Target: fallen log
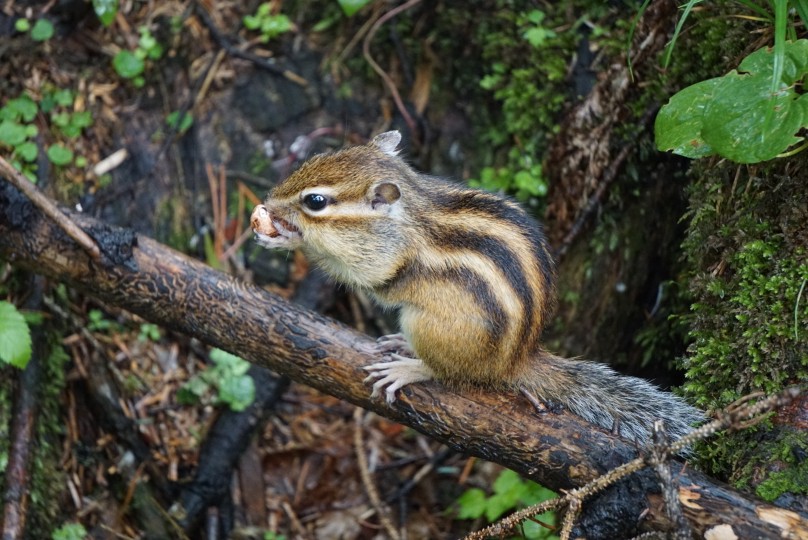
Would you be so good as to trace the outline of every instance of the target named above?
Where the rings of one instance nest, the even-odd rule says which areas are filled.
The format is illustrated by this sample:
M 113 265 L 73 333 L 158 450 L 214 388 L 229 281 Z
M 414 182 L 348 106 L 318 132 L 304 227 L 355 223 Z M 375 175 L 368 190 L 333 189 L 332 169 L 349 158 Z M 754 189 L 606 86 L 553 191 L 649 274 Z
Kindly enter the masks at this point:
M 66 283 L 86 293 L 137 314 L 150 321 L 194 337 L 329 394 L 413 428 L 459 451 L 504 465 L 552 489 L 567 490 L 583 485 L 639 454 L 631 444 L 566 412 L 539 414 L 522 396 L 478 390 L 459 393 L 430 382 L 406 387 L 393 405 L 370 399 L 362 366 L 378 361 L 373 340 L 341 324 L 305 310 L 255 286 L 234 279 L 153 240 L 82 215 L 65 211 L 100 247 L 102 258 L 97 262 L 8 182 L 0 181 L 0 256 L 14 265 Z M 702 536 L 711 531 L 731 532 L 738 538 L 804 538 L 808 533 L 808 516 L 760 502 L 704 475 L 675 460 L 670 468 L 678 484 L 678 498 L 691 529 Z M 645 468 L 583 503 L 585 508 L 572 535 L 593 538 L 623 538 L 645 530 L 665 530 L 672 527 L 661 500 L 658 482 L 653 472 Z

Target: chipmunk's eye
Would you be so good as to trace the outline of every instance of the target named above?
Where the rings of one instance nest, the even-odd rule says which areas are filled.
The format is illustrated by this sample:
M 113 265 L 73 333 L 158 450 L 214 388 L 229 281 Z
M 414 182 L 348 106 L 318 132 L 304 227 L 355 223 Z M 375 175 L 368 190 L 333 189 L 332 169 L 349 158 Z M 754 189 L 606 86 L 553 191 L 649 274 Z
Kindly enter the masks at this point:
M 321 210 L 326 207 L 329 201 L 328 198 L 322 195 L 313 193 L 306 195 L 303 199 L 303 204 L 309 209 L 315 211 Z

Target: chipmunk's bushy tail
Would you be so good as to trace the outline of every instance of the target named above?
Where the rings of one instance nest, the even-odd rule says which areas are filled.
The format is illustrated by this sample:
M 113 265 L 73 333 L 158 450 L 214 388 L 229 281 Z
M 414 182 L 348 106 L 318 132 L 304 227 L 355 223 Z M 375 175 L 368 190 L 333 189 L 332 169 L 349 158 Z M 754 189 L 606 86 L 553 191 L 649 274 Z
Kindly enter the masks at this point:
M 610 430 L 617 426 L 620 436 L 636 441 L 645 447 L 650 444 L 654 421 L 662 419 L 670 441 L 675 440 L 689 432 L 693 425 L 705 420 L 704 413 L 673 394 L 659 389 L 645 380 L 635 377 L 620 375 L 606 365 L 600 363 L 562 358 L 545 352 L 535 358 L 532 364 L 516 382 L 523 388 L 535 393 L 537 397 L 559 403 L 575 414 L 590 422 Z

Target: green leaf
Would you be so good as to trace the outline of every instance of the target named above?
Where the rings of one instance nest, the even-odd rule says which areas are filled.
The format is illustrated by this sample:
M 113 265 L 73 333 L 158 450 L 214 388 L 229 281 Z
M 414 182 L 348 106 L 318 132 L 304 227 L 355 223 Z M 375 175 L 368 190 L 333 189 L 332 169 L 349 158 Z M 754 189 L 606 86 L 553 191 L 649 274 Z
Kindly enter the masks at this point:
M 37 105 L 28 95 L 24 94 L 16 98 L 9 100 L 6 104 L 5 109 L 12 115 L 11 119 L 17 120 L 20 119 L 26 122 L 32 121 L 36 115 L 37 111 Z
M 21 369 L 25 368 L 32 355 L 32 345 L 30 331 L 24 317 L 13 304 L 5 301 L 0 301 L 0 362 L 4 362 Z
M 539 47 L 544 44 L 547 40 L 556 36 L 554 31 L 540 27 L 534 27 L 526 31 L 523 36 L 532 46 Z
M 498 477 L 493 486 L 494 494 L 488 499 L 488 503 L 485 514 L 489 522 L 493 522 L 504 513 L 515 508 L 523 496 L 527 491 L 527 484 L 515 472 L 506 469 Z
M 150 32 L 147 27 L 141 26 L 139 30 L 141 35 L 139 41 L 139 46 L 144 49 L 149 50 L 157 45 L 157 41 L 154 37 Z
M 46 153 L 50 161 L 57 166 L 63 166 L 68 164 L 73 160 L 73 151 L 60 144 L 54 144 L 48 148 Z
M 38 150 L 37 146 L 34 142 L 28 141 L 15 147 L 15 151 L 18 156 L 23 160 L 30 163 L 35 161 L 38 154 Z
M 79 523 L 69 523 L 60 527 L 60 528 L 53 532 L 52 536 L 52 540 L 83 540 L 87 535 L 86 529 Z
M 514 509 L 519 499 L 511 494 L 509 493 L 502 493 L 500 494 L 495 494 L 489 497 L 485 512 L 485 516 L 489 523 L 496 520 L 505 513 Z
M 249 30 L 257 30 L 261 26 L 261 21 L 258 17 L 251 15 L 246 15 L 243 19 L 243 23 L 245 27 Z
M 69 89 L 57 89 L 52 95 L 54 100 L 56 104 L 67 107 L 72 105 L 74 97 L 74 93 Z
M 458 515 L 458 519 L 476 519 L 484 514 L 487 504 L 487 498 L 485 493 L 479 488 L 471 488 L 461 495 L 457 502 L 459 506 Z
M 255 388 L 254 381 L 251 376 L 246 375 L 228 377 L 219 381 L 219 398 L 222 402 L 227 403 L 232 410 L 237 412 L 242 411 L 248 407 L 254 400 L 255 396 Z
M 10 120 L 5 120 L 0 123 L 0 142 L 12 146 L 17 146 L 27 139 L 25 126 L 22 125 Z
M 284 14 L 280 14 L 273 16 L 269 16 L 262 21 L 261 32 L 266 36 L 270 38 L 276 37 L 276 36 L 291 30 L 292 26 L 291 20 Z
M 71 120 L 71 124 L 79 128 L 83 128 L 88 127 L 92 125 L 93 121 L 92 115 L 90 111 L 82 111 L 73 113 Z
M 188 405 L 199 403 L 201 397 L 205 395 L 210 389 L 210 384 L 205 381 L 201 376 L 193 376 L 186 383 L 181 386 L 177 393 L 177 398 L 180 403 Z
M 343 11 L 346 16 L 350 17 L 352 16 L 365 6 L 370 3 L 370 0 L 338 0 L 338 2 Z
M 780 58 L 770 49 L 761 49 L 747 56 L 737 69 L 722 77 L 698 83 L 679 92 L 662 108 L 656 120 L 655 131 L 658 148 L 693 158 L 702 157 L 715 153 L 739 163 L 754 163 L 772 159 L 801 140 L 795 133 L 808 125 L 808 102 L 793 88 L 801 83 L 808 71 L 808 40 L 782 43 L 782 64 L 778 65 L 779 79 L 772 90 L 772 76 L 775 62 Z
M 49 39 L 53 36 L 54 32 L 54 28 L 52 23 L 46 19 L 38 19 L 34 25 L 31 31 L 31 37 L 36 41 L 45 41 Z
M 505 469 L 500 474 L 493 484 L 494 493 L 505 493 L 510 492 L 516 489 L 524 488 L 525 483 L 518 474 L 511 470 Z
M 92 4 L 95 12 L 101 22 L 105 26 L 109 26 L 114 20 L 118 11 L 118 0 L 93 0 Z
M 251 365 L 246 361 L 239 357 L 221 349 L 213 348 L 210 353 L 210 358 L 218 368 L 229 374 L 231 373 L 238 376 L 245 374 Z
M 15 29 L 19 32 L 26 32 L 30 30 L 31 26 L 29 20 L 25 18 L 19 18 L 15 23 Z
M 791 88 L 773 96 L 770 90 L 770 82 L 767 77 L 731 74 L 723 78 L 712 101 L 705 106 L 702 133 L 704 140 L 718 154 L 739 163 L 755 163 L 772 159 L 800 140 L 795 134 L 805 124 L 808 117 L 805 99 L 795 100 L 796 94 Z
M 532 23 L 538 25 L 542 23 L 546 16 L 546 14 L 540 10 L 533 10 L 527 14 L 527 20 Z
M 113 59 L 113 66 L 115 70 L 120 76 L 128 79 L 135 78 L 143 72 L 145 65 L 143 59 L 139 58 L 133 53 L 127 50 L 123 50 L 118 52 Z
M 703 139 L 701 133 L 703 122 L 704 111 L 707 105 L 713 98 L 716 88 L 720 85 L 722 78 L 715 78 L 700 82 L 684 89 L 676 94 L 660 110 L 655 121 L 655 136 L 657 148 L 663 151 L 673 151 L 673 153 L 694 159 L 711 155 L 714 151 Z
M 61 112 L 52 115 L 51 118 L 52 122 L 58 127 L 63 127 L 68 125 L 70 120 L 70 115 L 66 112 Z
M 184 133 L 192 126 L 193 122 L 193 118 L 187 111 L 183 116 L 182 121 L 178 126 L 179 111 L 175 111 L 167 115 L 166 122 L 171 128 L 176 129 L 180 134 Z

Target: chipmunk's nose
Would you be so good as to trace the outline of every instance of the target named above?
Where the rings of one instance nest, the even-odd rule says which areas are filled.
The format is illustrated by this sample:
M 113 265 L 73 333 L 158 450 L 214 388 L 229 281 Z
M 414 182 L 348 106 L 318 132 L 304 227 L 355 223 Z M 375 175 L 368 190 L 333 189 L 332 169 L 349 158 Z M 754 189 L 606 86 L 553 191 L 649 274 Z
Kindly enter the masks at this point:
M 251 216 L 251 226 L 254 232 L 259 232 L 263 229 L 265 224 L 269 221 L 269 212 L 265 205 L 261 204 L 256 206 Z

